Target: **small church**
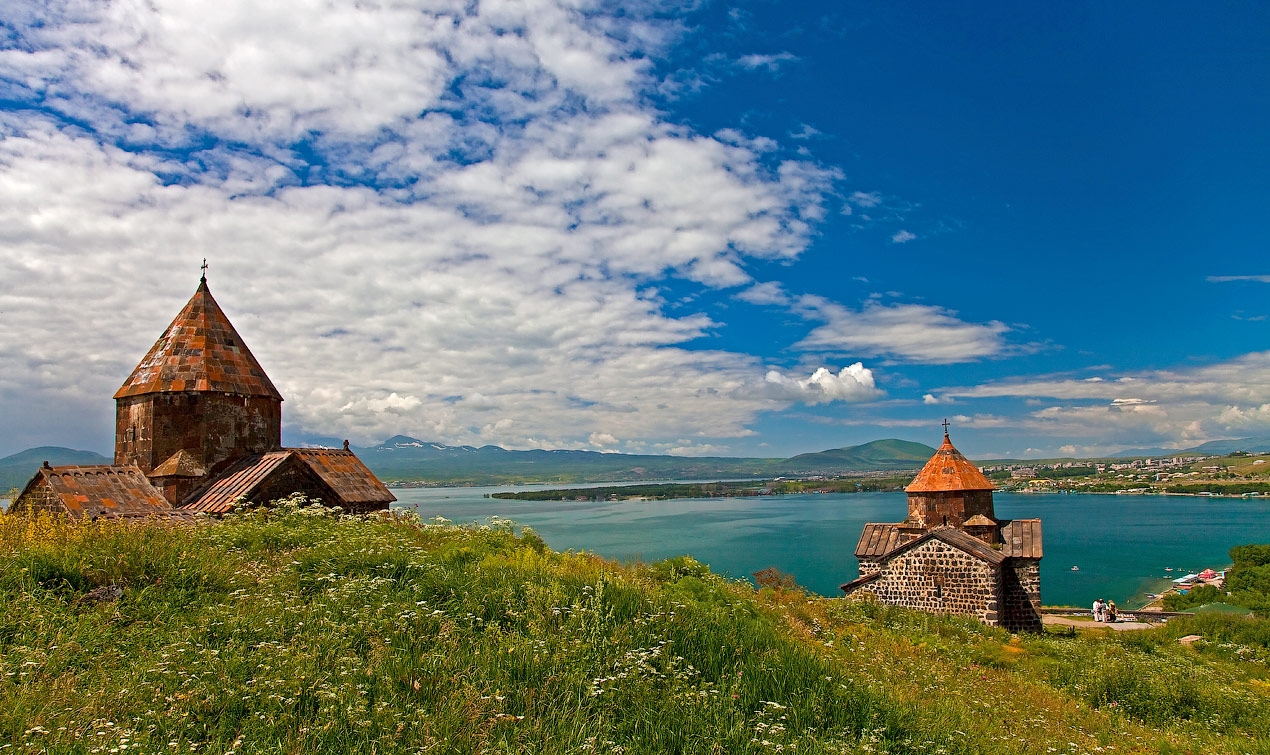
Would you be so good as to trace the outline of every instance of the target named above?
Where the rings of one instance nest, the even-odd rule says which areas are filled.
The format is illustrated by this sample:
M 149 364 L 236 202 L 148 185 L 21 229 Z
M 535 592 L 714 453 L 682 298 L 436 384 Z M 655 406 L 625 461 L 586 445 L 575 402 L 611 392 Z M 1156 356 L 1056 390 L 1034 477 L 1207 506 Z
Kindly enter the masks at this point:
M 1042 556 L 1041 519 L 1002 520 L 994 517 L 993 484 L 951 444 L 946 423 L 943 444 L 907 487 L 908 517 L 901 523 L 866 523 L 855 550 L 860 577 L 839 587 L 847 597 L 869 595 L 883 603 L 937 613 L 972 616 L 989 625 L 1003 627 L 1012 632 L 1042 632 L 1039 562 Z
M 281 404 L 283 399 L 211 294 L 204 274 L 195 293 L 115 394 L 116 426 L 114 465 L 50 466 L 46 461 L 9 507 L 11 513 L 47 510 L 78 518 L 181 518 L 200 512 L 218 515 L 244 504 L 264 504 L 297 492 L 353 514 L 387 510 L 395 497 L 344 443 L 343 450 L 281 447 Z

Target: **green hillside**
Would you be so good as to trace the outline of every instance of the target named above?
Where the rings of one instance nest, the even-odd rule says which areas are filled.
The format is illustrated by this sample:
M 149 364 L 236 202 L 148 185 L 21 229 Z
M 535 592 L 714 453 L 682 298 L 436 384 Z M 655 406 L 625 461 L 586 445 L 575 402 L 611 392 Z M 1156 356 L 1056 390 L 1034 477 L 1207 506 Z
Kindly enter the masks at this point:
M 924 444 L 894 439 L 884 439 L 855 446 L 799 455 L 781 462 L 778 466 L 781 471 L 788 473 L 838 471 L 874 471 L 919 468 L 929 460 L 936 450 Z
M 54 465 L 82 465 L 109 464 L 112 460 L 94 452 L 58 447 L 36 447 L 0 459 L 0 497 L 12 488 L 21 488 L 33 477 L 45 460 Z
M 619 566 L 585 554 L 552 552 L 533 534 L 516 535 L 506 523 L 457 527 L 404 517 L 344 518 L 296 505 L 188 526 L 110 522 L 78 524 L 0 515 L 0 705 L 0 750 L 59 753 L 622 753 L 626 755 L 676 753 L 1225 753 L 1270 751 L 1270 622 L 1212 613 L 1146 632 L 1020 637 L 959 620 L 723 580 L 687 556 L 649 565 Z M 1176 640 L 1189 633 L 1204 637 L 1188 648 Z

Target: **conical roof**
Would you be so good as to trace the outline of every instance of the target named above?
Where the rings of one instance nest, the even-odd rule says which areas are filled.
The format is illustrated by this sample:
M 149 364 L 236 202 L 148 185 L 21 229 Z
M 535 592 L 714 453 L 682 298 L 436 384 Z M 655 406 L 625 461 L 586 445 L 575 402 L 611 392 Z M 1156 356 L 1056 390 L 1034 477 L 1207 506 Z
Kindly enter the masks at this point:
M 281 396 L 212 296 L 204 278 L 193 296 L 115 394 L 114 399 L 153 393 L 198 391 L 274 398 L 281 401 Z
M 945 432 L 943 443 L 932 457 L 905 490 L 910 493 L 993 490 L 994 486 L 984 475 L 951 444 L 949 437 Z

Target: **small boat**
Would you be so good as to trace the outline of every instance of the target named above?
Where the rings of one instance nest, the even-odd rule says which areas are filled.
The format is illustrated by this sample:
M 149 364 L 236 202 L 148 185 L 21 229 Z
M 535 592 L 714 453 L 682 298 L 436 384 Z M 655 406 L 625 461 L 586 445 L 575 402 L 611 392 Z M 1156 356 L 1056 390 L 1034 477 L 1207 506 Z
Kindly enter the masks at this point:
M 1166 572 L 1170 572 L 1174 571 L 1174 568 L 1172 567 L 1166 567 L 1165 570 Z
M 1074 564 L 1071 568 L 1071 571 L 1079 571 L 1079 567 L 1075 565 Z

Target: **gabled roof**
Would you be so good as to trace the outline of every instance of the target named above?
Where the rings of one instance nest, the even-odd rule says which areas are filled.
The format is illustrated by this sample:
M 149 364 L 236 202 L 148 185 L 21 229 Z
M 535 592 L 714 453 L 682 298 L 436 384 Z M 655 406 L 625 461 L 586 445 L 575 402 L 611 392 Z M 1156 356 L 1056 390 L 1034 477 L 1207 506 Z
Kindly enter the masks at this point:
M 42 467 L 27 485 L 15 501 L 11 511 L 28 510 L 28 506 L 39 507 L 40 503 L 59 504 L 67 514 L 75 518 L 131 518 L 187 516 L 174 510 L 159 490 L 153 486 L 137 466 L 93 465 L 89 466 L 74 466 Z
M 1006 555 L 977 538 L 950 526 L 937 527 L 909 540 L 902 540 L 899 524 L 865 524 L 865 532 L 862 536 L 856 551 L 857 558 L 866 557 L 888 560 L 933 538 L 938 539 L 993 565 L 997 565 L 1005 561 Z M 871 539 L 865 543 L 866 535 Z M 874 528 L 871 534 L 869 528 Z
M 949 437 L 946 433 L 942 445 L 913 480 L 905 489 L 907 493 L 964 491 L 991 491 L 995 486 L 951 444 Z
M 396 499 L 383 483 L 375 476 L 353 452 L 346 450 L 320 449 L 293 449 L 292 453 L 305 462 L 347 504 L 390 503 Z
M 319 496 L 327 506 L 343 506 L 358 510 L 366 510 L 368 504 L 389 504 L 396 498 L 351 451 L 322 449 L 280 449 L 245 457 L 228 468 L 209 485 L 196 492 L 181 505 L 181 509 L 218 514 L 228 513 L 239 500 L 265 505 L 269 500 L 258 500 L 257 496 L 275 489 L 276 475 L 298 474 L 324 493 Z
M 993 527 L 997 527 L 998 523 L 982 514 L 976 514 L 965 521 L 963 526 L 981 527 L 986 526 Z
M 1043 557 L 1041 519 L 1018 519 L 1001 523 L 1002 554 L 1008 557 L 1020 558 L 1039 559 Z
M 254 492 L 266 482 L 269 476 L 291 458 L 291 451 L 279 450 L 247 456 L 223 472 L 212 484 L 198 492 L 193 499 L 182 504 L 181 508 L 185 510 L 222 514 L 229 512 L 238 501 L 250 499 Z
M 115 394 L 114 399 L 153 393 L 199 391 L 274 398 L 281 401 L 281 396 L 212 296 L 204 278 L 193 296 Z
M 900 524 L 882 523 L 866 523 L 863 529 L 854 554 L 857 558 L 875 558 L 885 555 L 906 541 L 901 537 Z
M 206 473 L 204 466 L 191 454 L 182 448 L 151 471 L 148 476 L 152 478 L 161 477 L 203 477 Z

